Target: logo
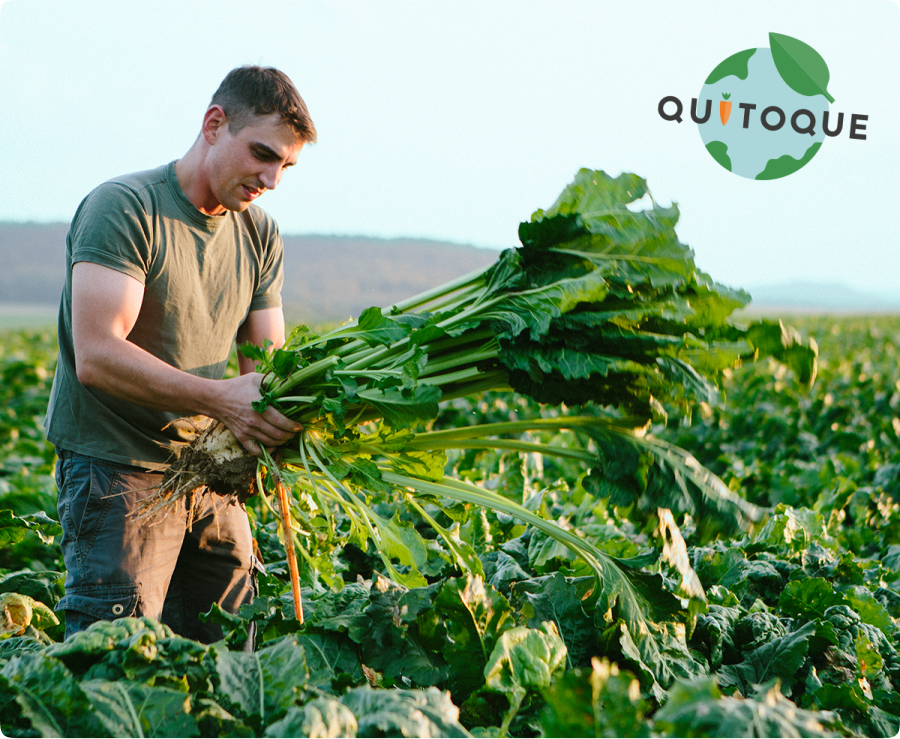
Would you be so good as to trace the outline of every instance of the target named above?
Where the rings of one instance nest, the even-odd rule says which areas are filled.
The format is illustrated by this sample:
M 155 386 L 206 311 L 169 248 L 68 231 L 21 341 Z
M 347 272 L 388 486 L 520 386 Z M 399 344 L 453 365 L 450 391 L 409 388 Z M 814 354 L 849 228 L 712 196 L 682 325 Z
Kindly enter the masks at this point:
M 697 125 L 702 142 L 713 159 L 725 169 L 748 179 L 767 180 L 788 176 L 808 164 L 819 151 L 826 137 L 838 137 L 844 129 L 844 114 L 831 112 L 830 104 L 836 102 L 828 89 L 830 74 L 826 62 L 814 48 L 799 39 L 776 33 L 769 33 L 770 48 L 751 48 L 729 56 L 712 70 L 696 98 L 691 99 L 690 116 Z M 659 102 L 658 111 L 663 120 L 683 122 L 684 106 L 678 97 L 668 95 Z M 852 114 L 847 128 L 849 139 L 865 140 L 866 115 Z

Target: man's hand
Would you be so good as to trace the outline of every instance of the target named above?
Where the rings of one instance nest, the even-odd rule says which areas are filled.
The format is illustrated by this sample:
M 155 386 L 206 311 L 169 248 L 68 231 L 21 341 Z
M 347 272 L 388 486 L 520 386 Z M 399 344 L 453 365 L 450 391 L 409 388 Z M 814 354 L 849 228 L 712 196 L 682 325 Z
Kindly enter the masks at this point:
M 259 387 L 263 377 L 260 373 L 252 372 L 235 378 L 218 382 L 221 388 L 219 410 L 217 417 L 232 431 L 247 451 L 256 456 L 262 456 L 262 447 L 273 448 L 288 441 L 303 427 L 299 423 L 285 416 L 270 406 L 261 414 L 252 408 L 252 403 L 261 398 Z
M 255 412 L 246 416 L 240 413 L 232 421 L 222 420 L 237 437 L 248 451 L 256 456 L 262 456 L 260 445 L 270 448 L 284 443 L 303 427 L 269 406 L 262 415 Z M 247 341 L 261 347 L 268 341 L 275 348 L 281 348 L 285 342 L 285 323 L 282 309 L 278 307 L 251 311 L 237 332 L 236 341 L 238 347 Z M 253 389 L 251 402 L 262 398 L 259 390 L 263 375 L 255 372 L 255 363 L 245 357 L 239 351 L 238 360 L 241 377 L 224 382 L 234 384 L 236 391 Z

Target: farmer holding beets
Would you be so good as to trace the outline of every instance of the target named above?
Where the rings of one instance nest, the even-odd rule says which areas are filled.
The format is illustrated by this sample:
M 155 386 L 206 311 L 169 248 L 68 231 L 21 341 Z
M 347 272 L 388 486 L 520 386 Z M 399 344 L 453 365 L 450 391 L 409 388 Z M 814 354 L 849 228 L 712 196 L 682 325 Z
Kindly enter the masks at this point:
M 294 165 L 304 144 L 316 141 L 316 130 L 305 105 L 290 79 L 277 69 L 247 66 L 230 71 L 212 98 L 197 139 L 183 158 L 155 169 L 114 178 L 98 186 L 78 206 L 67 237 L 67 272 L 58 325 L 60 352 L 46 422 L 47 437 L 57 448 L 58 511 L 63 530 L 62 547 L 66 569 L 65 594 L 56 609 L 65 611 L 67 637 L 96 621 L 143 615 L 162 620 L 183 636 L 209 643 L 222 637 L 221 627 L 198 620 L 215 603 L 232 613 L 256 595 L 256 562 L 246 510 L 237 505 L 220 506 L 215 515 L 208 495 L 189 532 L 183 507 L 142 519 L 131 515 L 160 482 L 167 463 L 210 417 L 224 423 L 252 455 L 283 443 L 299 431 L 299 424 L 270 407 L 261 414 L 252 409 L 262 378 L 249 360 L 240 356 L 240 377 L 222 380 L 234 342 L 283 345 L 285 328 L 281 301 L 283 246 L 276 223 L 252 201 L 277 186 L 286 168 Z

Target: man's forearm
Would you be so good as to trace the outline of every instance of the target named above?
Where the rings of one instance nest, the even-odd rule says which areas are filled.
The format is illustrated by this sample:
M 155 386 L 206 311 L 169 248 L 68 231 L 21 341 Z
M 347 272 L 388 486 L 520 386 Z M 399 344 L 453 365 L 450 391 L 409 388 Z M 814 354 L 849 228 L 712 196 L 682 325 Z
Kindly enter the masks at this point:
M 118 398 L 146 407 L 174 412 L 184 415 L 206 415 L 222 422 L 232 431 L 241 443 L 257 454 L 261 448 L 247 445 L 252 442 L 271 447 L 285 443 L 301 426 L 270 407 L 261 414 L 253 409 L 253 403 L 260 398 L 259 387 L 263 375 L 251 373 L 226 380 L 214 380 L 197 377 L 169 365 L 128 341 L 117 338 L 95 343 L 90 350 L 84 349 L 75 362 L 80 382 Z
M 76 352 L 76 370 L 79 381 L 86 386 L 100 390 L 112 396 L 144 407 L 174 412 L 186 415 L 201 415 L 215 416 L 213 399 L 216 392 L 214 385 L 216 381 L 196 376 L 171 366 L 126 339 L 111 336 L 101 343 L 94 342 Z

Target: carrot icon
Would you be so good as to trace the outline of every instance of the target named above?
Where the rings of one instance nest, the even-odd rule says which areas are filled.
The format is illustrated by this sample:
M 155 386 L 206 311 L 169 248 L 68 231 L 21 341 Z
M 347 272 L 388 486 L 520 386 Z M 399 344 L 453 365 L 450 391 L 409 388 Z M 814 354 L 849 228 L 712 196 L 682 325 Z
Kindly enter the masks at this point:
M 723 127 L 727 122 L 731 113 L 732 103 L 729 101 L 730 93 L 722 93 L 723 100 L 720 103 L 720 117 Z

